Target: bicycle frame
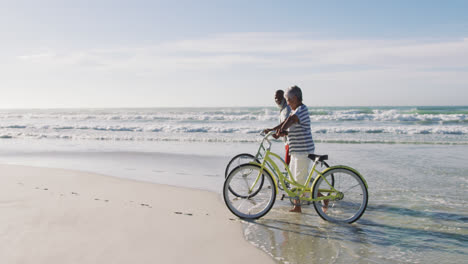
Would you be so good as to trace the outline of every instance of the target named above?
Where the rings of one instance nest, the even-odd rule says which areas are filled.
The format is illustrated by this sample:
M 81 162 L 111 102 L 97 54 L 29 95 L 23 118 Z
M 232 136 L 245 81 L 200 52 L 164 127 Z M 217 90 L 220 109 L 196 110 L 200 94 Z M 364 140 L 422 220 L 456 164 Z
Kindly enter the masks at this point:
M 312 168 L 307 178 L 305 185 L 303 185 L 295 181 L 293 177 L 286 178 L 281 171 L 275 161 L 269 156 L 272 156 L 280 160 L 286 168 L 287 175 L 292 175 L 288 165 L 284 161 L 278 154 L 271 152 L 271 142 L 267 139 L 275 132 L 271 131 L 265 136 L 260 145 L 257 155 L 261 157 L 261 149 L 265 150 L 265 154 L 263 156 L 263 161 L 260 163 L 254 162 L 250 162 L 250 164 L 260 165 L 261 169 L 256 179 L 250 188 L 251 193 L 260 179 L 264 169 L 271 175 L 276 174 L 281 185 L 286 193 L 291 197 L 297 198 L 302 201 L 311 201 L 332 200 L 341 196 L 340 192 L 335 189 L 332 184 L 323 177 L 323 174 L 331 168 L 328 168 L 321 172 L 316 169 L 318 163 L 318 159 L 314 160 Z M 330 195 L 312 198 L 313 194 L 312 193 L 313 188 L 320 177 L 330 186 L 330 189 L 320 189 L 319 192 L 327 193 Z M 312 183 L 311 188 L 307 188 L 311 182 L 313 174 L 316 173 L 317 175 Z M 278 191 L 278 183 L 274 177 L 273 179 L 277 193 Z M 296 187 L 288 188 L 286 182 Z M 310 191 L 310 199 L 304 195 Z M 268 143 L 268 145 L 265 149 L 264 142 Z M 270 167 L 273 171 L 266 167 Z
M 255 156 L 255 159 L 261 161 L 259 160 L 264 160 L 267 152 L 267 149 L 271 148 L 271 142 L 267 140 L 267 136 L 266 135 L 263 139 Z M 279 174 L 283 175 L 283 174 L 279 169 L 275 169 L 270 163 L 266 162 L 265 165 L 267 165 L 270 170 L 271 173 L 272 171 L 279 180 Z M 275 157 L 281 161 L 285 166 L 286 170 L 288 170 L 288 167 L 284 160 L 279 155 L 275 155 Z M 269 144 L 270 145 L 266 148 L 264 147 L 264 143 L 266 140 Z M 262 151 L 266 153 L 262 155 Z M 289 173 L 288 171 L 288 175 L 292 175 Z

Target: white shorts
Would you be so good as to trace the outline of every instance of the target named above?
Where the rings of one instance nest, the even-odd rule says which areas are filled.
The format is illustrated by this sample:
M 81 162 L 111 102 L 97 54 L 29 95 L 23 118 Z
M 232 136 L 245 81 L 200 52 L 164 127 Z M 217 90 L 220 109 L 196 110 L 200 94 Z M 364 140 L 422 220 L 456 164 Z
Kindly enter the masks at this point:
M 289 166 L 291 172 L 296 182 L 300 184 L 304 185 L 309 174 L 309 167 L 311 163 L 311 159 L 308 158 L 309 153 L 307 152 L 292 152 L 294 153 L 290 153 L 291 157 L 291 160 Z

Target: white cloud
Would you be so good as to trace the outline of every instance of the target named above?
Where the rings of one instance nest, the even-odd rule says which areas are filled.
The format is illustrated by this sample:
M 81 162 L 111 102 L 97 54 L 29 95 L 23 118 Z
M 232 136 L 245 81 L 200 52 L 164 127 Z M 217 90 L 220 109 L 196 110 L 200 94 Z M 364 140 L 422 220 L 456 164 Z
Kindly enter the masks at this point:
M 160 100 L 168 104 L 173 100 L 189 105 L 269 105 L 271 98 L 259 99 L 272 90 L 294 84 L 312 87 L 323 104 L 414 104 L 436 104 L 445 95 L 445 104 L 461 104 L 468 92 L 455 92 L 468 85 L 468 39 L 436 40 L 403 39 L 399 40 L 353 39 L 332 40 L 315 39 L 306 34 L 280 33 L 235 33 L 217 35 L 210 37 L 162 43 L 150 46 L 126 47 L 72 51 L 52 51 L 19 55 L 16 59 L 0 66 L 6 77 L 0 80 L 0 87 L 31 87 L 47 93 L 54 88 L 62 100 L 68 95 L 71 99 L 76 90 L 80 92 L 80 98 L 93 98 L 96 102 L 100 100 L 109 101 L 130 100 L 146 102 L 145 105 L 151 105 L 151 95 L 163 98 L 161 93 L 151 91 L 166 86 L 179 88 L 177 95 L 169 95 Z M 209 98 L 219 86 L 228 90 L 226 97 L 205 103 L 202 98 Z M 329 92 L 342 95 L 339 100 L 326 98 Z M 242 95 L 247 92 L 253 94 L 251 99 Z M 197 93 L 191 91 L 198 88 Z M 250 87 L 256 87 L 254 92 Z
M 23 60 L 41 60 L 49 58 L 56 56 L 55 55 L 51 53 L 38 53 L 40 54 L 26 55 L 21 55 L 17 57 L 18 59 Z
M 142 69 L 159 71 L 164 70 L 210 70 L 225 67 L 244 65 L 269 68 L 286 68 L 315 67 L 315 68 L 346 65 L 351 66 L 370 68 L 383 68 L 425 70 L 433 68 L 439 68 L 468 67 L 468 39 L 437 41 L 407 40 L 368 40 L 364 39 L 352 40 L 316 40 L 304 34 L 278 33 L 239 33 L 218 35 L 213 37 L 164 43 L 158 45 L 143 47 L 115 48 L 104 50 L 92 50 L 72 52 L 59 54 L 51 53 L 44 53 L 18 56 L 24 62 L 42 63 L 45 65 L 62 67 L 67 66 L 97 69 L 138 71 Z

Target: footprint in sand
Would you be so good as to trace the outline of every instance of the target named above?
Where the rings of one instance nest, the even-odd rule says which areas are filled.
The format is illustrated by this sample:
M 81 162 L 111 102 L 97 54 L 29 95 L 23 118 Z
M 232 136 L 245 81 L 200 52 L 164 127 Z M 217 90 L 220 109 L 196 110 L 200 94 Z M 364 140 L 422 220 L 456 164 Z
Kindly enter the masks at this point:
M 189 213 L 177 212 L 179 211 L 173 213 L 181 215 L 183 215 L 181 214 L 189 216 L 193 216 L 193 214 L 191 213 Z
M 96 201 L 100 201 L 102 200 L 98 198 L 93 199 Z M 107 202 L 109 202 L 109 200 L 106 199 L 104 200 L 101 201 Z

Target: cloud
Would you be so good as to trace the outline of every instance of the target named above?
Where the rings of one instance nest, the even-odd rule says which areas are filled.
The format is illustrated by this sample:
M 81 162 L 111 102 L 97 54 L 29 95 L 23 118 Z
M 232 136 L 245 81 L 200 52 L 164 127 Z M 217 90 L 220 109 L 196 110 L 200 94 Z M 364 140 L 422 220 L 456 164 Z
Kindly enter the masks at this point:
M 0 80 L 0 86 L 10 92 L 21 91 L 39 96 L 52 94 L 56 101 L 65 104 L 73 101 L 77 106 L 86 101 L 95 100 L 97 106 L 110 100 L 121 101 L 134 100 L 135 105 L 152 105 L 152 97 L 159 98 L 161 105 L 179 104 L 196 106 L 205 105 L 267 105 L 271 103 L 271 97 L 265 97 L 270 91 L 296 83 L 314 95 L 307 97 L 315 104 L 329 105 L 418 104 L 464 104 L 468 82 L 468 38 L 460 39 L 316 39 L 308 34 L 296 33 L 234 33 L 214 35 L 209 37 L 166 42 L 143 46 L 115 47 L 81 50 L 49 50 L 16 56 L 14 60 L 8 59 L 0 67 L 5 77 Z M 177 94 L 161 91 L 161 87 L 175 87 Z M 221 86 L 223 90 L 223 96 L 213 98 Z
M 38 53 L 40 54 L 25 55 L 21 55 L 17 57 L 18 59 L 27 61 L 28 60 L 41 60 L 54 57 L 55 55 L 51 53 Z
M 406 39 L 398 40 L 354 39 L 315 39 L 307 34 L 295 33 L 233 33 L 231 34 L 222 34 L 204 38 L 183 40 L 163 43 L 151 46 L 98 49 L 57 53 L 43 53 L 17 56 L 24 63 L 42 64 L 49 67 L 74 67 L 91 70 L 155 72 L 188 70 L 197 71 L 210 71 L 232 67 L 249 67 L 284 70 L 292 69 L 315 70 L 323 68 L 327 70 L 341 72 L 346 65 L 347 71 L 376 70 L 380 69 L 423 71 L 434 69 L 468 69 L 468 38 L 451 40 L 410 40 Z

